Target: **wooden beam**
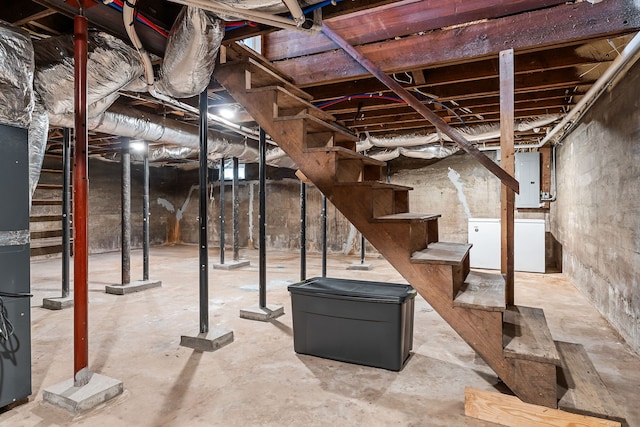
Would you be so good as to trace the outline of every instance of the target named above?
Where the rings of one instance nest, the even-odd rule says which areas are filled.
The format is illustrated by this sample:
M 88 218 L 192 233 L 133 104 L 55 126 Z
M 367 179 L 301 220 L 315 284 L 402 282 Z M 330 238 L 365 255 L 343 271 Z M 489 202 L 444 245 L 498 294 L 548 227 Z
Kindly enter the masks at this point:
M 595 427 L 621 427 L 621 423 L 613 421 L 571 413 L 542 406 L 525 403 L 516 397 L 503 394 L 475 389 L 470 387 L 465 387 L 465 415 L 474 418 L 506 426 L 534 426 L 538 425 L 562 427 L 572 426 Z
M 551 50 L 517 55 L 516 75 L 525 75 L 537 72 L 564 69 L 566 73 L 570 70 L 575 74 L 573 67 L 584 65 L 592 67 L 596 64 L 611 61 L 611 57 L 602 56 L 593 54 L 593 50 L 587 50 L 583 44 Z M 413 70 L 412 75 L 421 77 L 421 81 L 416 77 L 413 83 L 402 86 L 407 89 L 432 87 L 499 77 L 497 57 L 464 64 L 452 65 L 420 71 Z M 373 78 L 366 78 L 351 82 L 345 82 L 329 84 L 316 87 L 308 86 L 306 90 L 312 94 L 316 100 L 342 96 L 359 93 L 373 93 L 386 90 L 383 84 Z M 589 55 L 583 55 L 585 51 L 589 51 Z
M 543 72 L 523 74 L 516 76 L 517 93 L 538 92 L 542 90 L 562 89 L 573 88 L 578 85 L 591 84 L 596 81 L 595 76 L 590 73 L 581 77 L 570 69 L 562 69 Z M 459 101 L 467 99 L 499 95 L 499 78 L 497 77 L 479 80 L 453 83 L 429 87 L 429 86 L 418 88 L 423 92 L 434 95 L 438 101 L 452 100 Z M 317 102 L 333 99 L 333 95 L 330 99 L 324 98 L 325 93 L 323 88 L 305 89 Z M 356 93 L 362 92 L 343 92 L 341 96 Z M 376 91 L 384 94 L 388 90 Z M 355 81 L 353 87 L 358 87 Z
M 13 25 L 19 26 L 29 22 L 38 20 L 43 18 L 54 14 L 57 13 L 55 10 L 50 9 L 46 9 L 42 11 L 23 18 L 13 22 Z
M 405 104 L 399 103 L 390 103 L 386 100 L 371 98 L 372 99 L 346 100 L 323 109 L 338 117 L 343 114 L 352 115 L 357 111 L 363 112 L 376 111 L 380 109 L 403 109 L 407 108 Z M 565 105 L 567 100 L 573 95 L 574 99 L 580 93 L 573 93 L 567 94 L 565 89 L 554 89 L 546 91 L 543 90 L 529 93 L 517 93 L 515 98 L 516 104 L 521 103 L 543 103 L 549 101 L 555 101 L 559 105 Z M 490 97 L 469 98 L 458 105 L 472 109 L 480 107 L 495 106 L 499 108 L 499 95 Z M 456 107 L 452 104 L 449 104 L 450 107 Z M 572 104 L 578 101 L 572 100 Z
M 407 121 L 423 119 L 421 115 L 409 107 L 405 106 L 402 108 L 380 108 L 376 110 L 370 110 L 361 114 L 357 118 L 351 113 L 340 115 L 336 115 L 336 119 L 343 121 L 347 126 L 351 123 L 371 123 L 382 120 L 387 121 Z M 559 113 L 567 103 L 557 99 L 548 101 L 517 103 L 515 108 L 516 116 L 518 112 L 529 112 L 532 110 L 539 110 L 540 115 Z M 451 108 L 463 119 L 479 115 L 499 113 L 499 104 L 476 107 L 465 107 L 471 110 L 471 113 L 465 112 L 458 108 Z M 445 109 L 439 109 L 436 113 L 442 117 L 449 116 L 457 119 L 453 113 Z
M 500 143 L 501 165 L 502 169 L 515 176 L 514 124 L 515 120 L 514 101 L 515 96 L 514 61 L 514 51 L 510 49 L 500 52 L 499 58 L 500 78 L 500 130 L 501 134 Z M 505 302 L 507 306 L 515 305 L 514 298 L 514 226 L 515 194 L 512 189 L 503 184 L 501 188 L 501 272 L 505 279 Z
M 322 30 L 325 34 L 354 59 L 394 92 L 408 104 L 422 115 L 439 130 L 451 138 L 455 144 L 472 156 L 480 163 L 514 191 L 518 193 L 519 189 L 518 183 L 513 176 L 507 173 L 495 163 L 464 138 L 459 132 L 450 126 L 443 120 L 407 91 L 398 83 L 393 79 L 388 76 L 372 62 L 360 53 L 337 34 L 325 23 Z
M 417 34 L 402 38 L 359 46 L 357 51 L 374 62 L 386 73 L 400 72 L 440 65 L 466 62 L 470 60 L 495 56 L 502 50 L 509 48 L 522 52 L 538 51 L 552 46 L 569 45 L 583 41 L 629 33 L 640 29 L 640 10 L 633 0 L 609 0 L 595 4 L 584 2 L 564 5 L 461 27 L 436 31 L 421 35 Z M 366 70 L 357 64 L 353 64 L 346 53 L 333 50 L 312 55 L 276 62 L 276 66 L 286 74 L 292 76 L 299 86 L 321 85 L 331 82 L 347 81 L 366 76 Z
M 323 20 L 338 32 L 352 45 L 366 44 L 433 30 L 483 19 L 493 19 L 565 3 L 561 0 L 530 0 L 526 1 L 496 0 L 489 2 L 485 0 L 465 0 L 462 8 L 460 2 L 436 0 L 413 0 L 397 2 L 389 6 L 366 10 L 360 13 L 354 13 L 353 8 L 365 2 L 361 0 L 357 2 L 345 2 L 350 9 L 346 15 Z M 265 39 L 265 57 L 272 61 L 295 57 L 310 55 L 332 49 L 333 43 L 321 33 L 311 36 L 292 31 L 283 30 L 270 33 Z

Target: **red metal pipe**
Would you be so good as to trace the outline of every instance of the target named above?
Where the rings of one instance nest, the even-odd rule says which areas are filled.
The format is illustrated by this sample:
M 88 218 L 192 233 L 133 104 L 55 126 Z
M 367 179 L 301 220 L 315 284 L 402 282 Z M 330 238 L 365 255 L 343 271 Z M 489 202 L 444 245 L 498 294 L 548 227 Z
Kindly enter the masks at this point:
M 79 15 L 74 17 L 74 59 L 75 97 L 74 101 L 75 115 L 75 135 L 73 184 L 74 196 L 73 201 L 74 229 L 75 233 L 74 244 L 74 386 L 79 387 L 87 384 L 89 379 L 88 366 L 88 241 L 87 237 L 88 189 L 88 140 L 87 117 L 87 76 L 88 36 L 88 21 L 86 17 Z

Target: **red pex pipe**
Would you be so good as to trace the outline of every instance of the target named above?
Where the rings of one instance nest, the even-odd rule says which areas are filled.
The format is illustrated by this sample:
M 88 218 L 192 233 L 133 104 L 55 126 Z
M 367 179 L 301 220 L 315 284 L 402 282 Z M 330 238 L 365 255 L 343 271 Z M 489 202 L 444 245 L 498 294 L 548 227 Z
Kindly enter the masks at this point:
M 88 240 L 87 236 L 88 192 L 88 140 L 87 117 L 87 67 L 88 45 L 88 21 L 86 17 L 77 14 L 74 19 L 74 102 L 75 136 L 73 175 L 73 189 L 74 193 L 73 202 L 74 229 L 75 233 L 74 244 L 74 386 L 79 387 L 87 384 L 89 379 L 88 366 Z

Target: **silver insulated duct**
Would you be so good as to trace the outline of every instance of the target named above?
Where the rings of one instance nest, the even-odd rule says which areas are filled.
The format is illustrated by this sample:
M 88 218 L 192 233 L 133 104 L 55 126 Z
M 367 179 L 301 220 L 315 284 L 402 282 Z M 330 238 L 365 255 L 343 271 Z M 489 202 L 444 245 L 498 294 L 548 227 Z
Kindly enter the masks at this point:
M 34 105 L 33 90 L 34 62 L 34 53 L 32 43 L 28 34 L 22 30 L 4 21 L 0 21 L 0 123 L 25 128 L 29 126 Z
M 13 126 L 28 128 L 29 175 L 30 201 L 38 182 L 47 141 L 48 129 L 48 116 L 42 107 L 34 103 L 33 83 L 34 73 L 34 52 L 32 43 L 28 34 L 6 22 L 0 20 L 0 123 Z
M 211 15 L 200 9 L 193 7 L 184 7 L 178 16 L 171 30 L 167 43 L 164 60 L 161 67 L 159 79 L 156 85 L 156 89 L 163 94 L 176 98 L 187 98 L 197 95 L 207 87 L 213 73 L 217 56 L 225 31 L 224 22 L 219 18 Z
M 142 75 L 143 69 L 139 62 L 137 52 L 122 41 L 105 33 L 90 32 L 88 42 L 87 79 L 88 83 L 87 100 L 89 118 L 96 117 L 106 110 L 118 97 L 118 91 Z M 36 67 L 34 87 L 44 107 L 49 114 L 51 124 L 60 125 L 64 122 L 73 122 L 74 103 L 73 99 L 74 89 L 73 41 L 72 35 L 64 35 L 34 42 Z

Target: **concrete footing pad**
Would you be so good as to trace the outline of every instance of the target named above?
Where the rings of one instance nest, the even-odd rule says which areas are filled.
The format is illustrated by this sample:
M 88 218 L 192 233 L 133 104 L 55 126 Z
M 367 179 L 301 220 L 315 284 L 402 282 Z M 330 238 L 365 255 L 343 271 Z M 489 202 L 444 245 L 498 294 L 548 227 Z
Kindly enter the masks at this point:
M 80 387 L 75 387 L 73 378 L 64 381 L 43 390 L 43 400 L 52 405 L 66 410 L 75 415 L 92 409 L 102 404 L 123 393 L 124 390 L 122 381 L 98 374 L 94 373 L 90 377 L 88 384 Z
M 373 265 L 369 263 L 362 263 L 358 262 L 352 264 L 347 267 L 347 270 L 359 270 L 366 271 L 371 270 L 373 269 Z
M 261 307 L 258 305 L 253 306 L 249 308 L 240 310 L 240 317 L 246 319 L 253 320 L 262 321 L 266 322 L 284 315 L 284 308 L 281 306 L 267 304 L 267 307 Z
M 211 352 L 219 349 L 233 342 L 234 338 L 233 331 L 220 328 L 214 328 L 206 333 L 200 333 L 195 336 L 186 336 L 182 335 L 180 343 L 181 346 L 188 347 L 198 351 L 207 351 Z
M 105 286 L 105 292 L 109 294 L 119 295 L 123 295 L 142 291 L 154 288 L 161 287 L 162 282 L 160 281 L 149 280 L 145 281 L 141 280 L 142 281 L 135 281 L 125 285 L 120 284 L 108 285 Z
M 213 269 L 228 270 L 232 270 L 248 266 L 250 265 L 250 261 L 245 259 L 241 259 L 239 260 L 227 261 L 223 264 L 215 263 L 213 265 Z
M 42 307 L 46 309 L 53 310 L 60 310 L 68 308 L 73 307 L 74 301 L 73 295 L 69 295 L 68 297 L 64 297 L 44 298 L 43 300 Z

